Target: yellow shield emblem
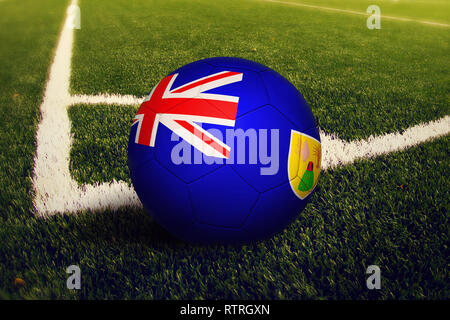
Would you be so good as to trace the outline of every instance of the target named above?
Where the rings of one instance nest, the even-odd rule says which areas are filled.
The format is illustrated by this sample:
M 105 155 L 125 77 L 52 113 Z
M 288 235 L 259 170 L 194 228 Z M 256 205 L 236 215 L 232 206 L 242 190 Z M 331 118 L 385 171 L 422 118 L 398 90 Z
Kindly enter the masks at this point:
M 291 187 L 294 192 L 300 199 L 304 199 L 313 191 L 316 186 L 320 172 L 321 162 L 321 143 L 316 139 L 310 136 L 294 130 L 291 130 L 291 137 L 288 164 L 288 175 Z

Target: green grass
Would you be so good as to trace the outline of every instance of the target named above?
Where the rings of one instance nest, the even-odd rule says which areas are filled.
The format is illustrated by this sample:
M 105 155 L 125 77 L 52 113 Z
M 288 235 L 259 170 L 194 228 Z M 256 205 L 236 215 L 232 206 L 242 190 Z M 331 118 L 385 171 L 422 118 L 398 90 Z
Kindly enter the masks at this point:
M 48 68 L 52 59 L 57 38 L 62 23 L 67 1 L 48 0 L 44 1 L 24 0 L 22 1 L 6 1 L 0 3 L 0 103 L 0 222 L 1 228 L 6 221 L 20 221 L 31 215 L 31 178 L 35 148 L 35 141 L 36 127 L 40 118 L 39 105 L 42 100 L 44 85 L 48 75 Z
M 449 272 L 449 136 L 399 152 L 324 172 L 311 202 L 292 225 L 272 239 L 244 246 L 196 246 L 177 241 L 160 227 L 142 209 L 122 209 L 118 211 L 83 212 L 77 215 L 58 215 L 44 220 L 33 215 L 31 182 L 36 128 L 46 78 L 67 1 L 27 1 L 0 1 L 0 89 L 0 298 L 62 298 L 66 299 L 105 298 L 284 299 L 450 299 Z M 187 62 L 209 56 L 236 55 L 265 63 L 288 77 L 305 95 L 324 128 L 349 139 L 402 129 L 419 122 L 438 118 L 449 113 L 448 29 L 389 21 L 384 22 L 382 31 L 368 31 L 362 18 L 253 1 L 208 4 L 204 1 L 174 2 L 117 1 L 107 3 L 81 1 L 82 29 L 76 32 L 72 86 L 72 91 L 90 94 L 103 92 L 142 95 L 166 73 Z M 129 181 L 126 165 L 126 144 L 130 121 L 137 107 L 78 105 L 69 109 L 74 139 L 70 162 L 72 176 L 80 183 L 108 182 L 113 179 Z M 378 264 L 382 271 L 382 291 L 367 291 L 365 268 L 371 264 Z M 82 273 L 82 291 L 66 290 L 66 267 L 72 264 L 80 265 Z M 353 7 L 354 2 L 320 1 L 316 3 Z M 27 284 L 20 289 L 13 286 L 15 277 L 23 278 Z M 411 9 L 408 15 L 420 17 L 420 9 Z M 424 12 L 423 19 L 442 19 Z
M 412 125 L 442 117 L 450 112 L 448 40 L 450 29 L 389 20 L 383 20 L 382 30 L 367 30 L 365 17 L 289 6 L 260 1 L 238 1 L 216 2 L 197 0 L 188 2 L 168 1 L 119 0 L 104 6 L 99 2 L 82 1 L 83 27 L 77 33 L 71 84 L 73 92 L 89 94 L 108 93 L 132 94 L 143 97 L 166 74 L 189 62 L 212 56 L 237 56 L 263 63 L 284 75 L 302 92 L 324 130 L 337 133 L 343 138 L 350 139 L 406 129 Z
M 87 105 L 72 106 L 69 110 L 69 116 L 72 122 L 72 132 L 74 139 L 70 156 L 70 168 L 72 176 L 80 183 L 85 184 L 92 184 L 96 182 L 110 182 L 112 179 L 126 181 L 131 183 L 127 163 L 127 148 L 130 125 L 137 111 L 137 107 L 128 107 L 97 105 L 85 106 Z
M 437 299 L 449 297 L 448 273 L 448 212 L 450 193 L 448 154 L 450 139 L 446 137 L 403 152 L 364 161 L 324 174 L 310 204 L 301 214 L 298 220 L 282 233 L 269 240 L 241 247 L 223 246 L 193 246 L 177 241 L 156 225 L 146 213 L 140 210 L 120 210 L 116 212 L 86 212 L 77 216 L 57 216 L 47 219 L 24 219 L 23 223 L 11 225 L 0 229 L 1 248 L 8 258 L 8 265 L 0 265 L 2 288 L 13 296 L 31 298 L 137 298 L 179 299 L 264 298 L 270 299 L 337 298 L 402 298 Z M 371 264 L 379 265 L 382 271 L 382 290 L 373 293 L 365 287 L 365 268 Z M 65 289 L 65 267 L 77 263 L 82 271 L 82 290 L 75 292 Z M 19 274 L 28 284 L 18 292 L 13 288 L 12 281 Z
M 327 7 L 349 10 L 362 12 L 366 12 L 369 5 L 378 5 L 381 11 L 381 15 L 414 19 L 449 24 L 450 22 L 450 2 L 443 0 L 403 0 L 401 1 L 395 0 L 322 0 L 280 0 L 286 2 L 299 3 Z

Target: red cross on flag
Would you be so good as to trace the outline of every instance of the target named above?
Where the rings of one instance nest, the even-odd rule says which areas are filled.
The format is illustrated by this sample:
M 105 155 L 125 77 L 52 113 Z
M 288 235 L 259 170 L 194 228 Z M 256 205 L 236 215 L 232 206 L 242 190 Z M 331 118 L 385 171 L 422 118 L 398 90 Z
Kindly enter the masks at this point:
M 230 152 L 230 147 L 214 136 L 209 133 L 194 122 L 215 124 L 234 127 L 239 97 L 209 93 L 205 93 L 206 91 L 241 81 L 243 77 L 243 73 L 228 71 L 222 71 L 193 81 L 172 89 L 173 84 L 178 74 L 169 75 L 160 81 L 153 89 L 141 105 L 131 125 L 138 125 L 136 132 L 135 143 L 154 147 L 159 123 L 161 123 L 207 156 L 229 158 Z

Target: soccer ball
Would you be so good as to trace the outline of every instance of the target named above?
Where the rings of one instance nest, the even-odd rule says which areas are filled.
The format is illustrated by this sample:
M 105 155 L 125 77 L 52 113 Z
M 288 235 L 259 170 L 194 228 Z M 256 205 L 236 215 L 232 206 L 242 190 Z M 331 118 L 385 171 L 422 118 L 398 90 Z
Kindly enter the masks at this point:
M 186 65 L 169 74 L 156 85 L 142 103 L 131 126 L 128 148 L 128 164 L 134 188 L 145 208 L 155 220 L 173 235 L 186 241 L 209 243 L 247 242 L 266 238 L 282 230 L 303 210 L 317 183 L 321 162 L 321 147 L 319 134 L 313 114 L 301 94 L 288 80 L 266 66 L 241 58 L 217 57 L 197 61 Z

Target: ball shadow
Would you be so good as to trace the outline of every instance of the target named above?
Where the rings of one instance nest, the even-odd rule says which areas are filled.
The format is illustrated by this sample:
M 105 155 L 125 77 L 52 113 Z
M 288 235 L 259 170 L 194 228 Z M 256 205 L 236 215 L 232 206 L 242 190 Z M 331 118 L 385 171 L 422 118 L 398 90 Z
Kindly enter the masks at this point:
M 89 212 L 85 214 L 90 216 L 85 219 L 81 233 L 83 240 L 99 242 L 109 242 L 113 244 L 117 242 L 130 244 L 131 243 L 139 244 L 151 248 L 177 248 L 185 246 L 185 243 L 174 237 L 156 222 L 151 217 L 144 209 L 138 208 L 125 208 L 115 211 Z
M 176 251 L 183 250 L 207 249 L 214 250 L 219 248 L 234 251 L 241 251 L 244 244 L 228 244 L 226 245 L 218 243 L 205 244 L 199 243 L 188 243 L 173 236 L 161 226 L 142 208 L 123 208 L 115 211 L 108 210 L 97 212 L 87 212 L 81 216 L 79 233 L 81 240 L 102 243 L 111 243 L 111 245 L 118 243 L 137 244 L 154 249 L 167 249 Z

